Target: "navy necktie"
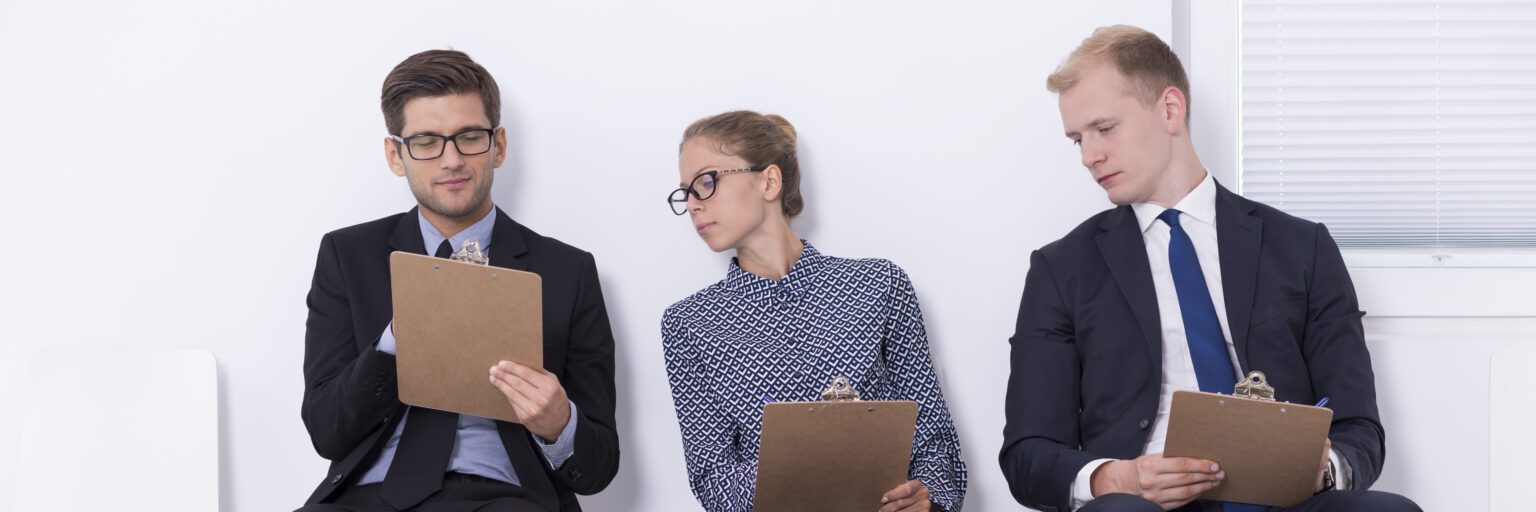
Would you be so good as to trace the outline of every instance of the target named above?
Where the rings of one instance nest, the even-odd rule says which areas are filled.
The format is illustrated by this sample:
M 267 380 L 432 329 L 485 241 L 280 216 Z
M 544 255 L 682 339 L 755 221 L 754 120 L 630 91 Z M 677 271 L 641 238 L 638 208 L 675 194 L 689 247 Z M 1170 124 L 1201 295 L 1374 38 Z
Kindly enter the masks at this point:
M 1180 210 L 1168 209 L 1157 217 L 1171 227 L 1168 253 L 1170 266 L 1191 357 L 1201 392 L 1231 394 L 1237 381 L 1214 304 L 1191 239 L 1179 222 Z M 1269 507 L 1247 504 L 1225 502 L 1222 509 L 1226 512 L 1266 511 Z
M 1170 266 L 1190 353 L 1200 389 L 1206 392 L 1231 394 L 1237 380 L 1213 302 L 1192 241 L 1180 224 L 1178 210 L 1168 209 L 1157 217 L 1170 226 L 1170 240 L 1168 250 Z
M 404 510 L 415 506 L 437 491 L 441 489 L 454 444 L 459 414 L 419 407 L 411 407 L 409 411 L 397 450 L 380 488 L 379 495 L 385 502 L 397 509 Z M 451 243 L 446 240 L 438 247 L 435 257 L 447 258 L 453 253 Z

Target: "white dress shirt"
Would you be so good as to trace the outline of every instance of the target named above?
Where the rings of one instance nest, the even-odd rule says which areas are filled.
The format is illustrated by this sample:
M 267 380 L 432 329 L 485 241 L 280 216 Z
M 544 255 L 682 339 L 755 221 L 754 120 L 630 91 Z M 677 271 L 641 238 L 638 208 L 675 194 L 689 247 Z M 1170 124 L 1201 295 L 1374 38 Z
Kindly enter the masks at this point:
M 1137 203 L 1132 205 L 1142 233 L 1156 293 L 1162 340 L 1162 376 L 1157 412 L 1151 424 L 1151 433 L 1143 449 L 1142 454 L 1163 453 L 1173 392 L 1181 390 L 1199 391 L 1199 386 L 1189 348 L 1171 269 L 1168 250 L 1171 237 L 1171 227 L 1157 218 L 1168 208 L 1148 203 Z M 1179 221 L 1192 242 L 1219 321 L 1235 376 L 1241 376 L 1225 308 L 1216 224 L 1216 201 L 1217 188 L 1213 178 L 1207 173 L 1204 179 L 1173 207 L 1180 211 Z M 1097 468 L 1114 459 L 1097 459 L 1082 467 L 1070 488 L 1073 509 L 1079 508 L 1094 498 L 1091 492 L 1091 476 Z M 1336 450 L 1330 450 L 1330 459 L 1337 469 L 1335 486 L 1339 489 L 1348 489 L 1349 470 L 1347 463 Z

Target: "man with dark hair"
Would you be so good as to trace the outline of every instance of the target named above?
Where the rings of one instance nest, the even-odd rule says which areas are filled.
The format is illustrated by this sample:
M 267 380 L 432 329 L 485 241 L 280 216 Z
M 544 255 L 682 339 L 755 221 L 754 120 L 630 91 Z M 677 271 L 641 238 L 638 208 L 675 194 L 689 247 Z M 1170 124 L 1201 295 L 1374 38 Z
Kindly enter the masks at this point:
M 1200 500 L 1202 494 L 1221 485 L 1227 474 L 1212 460 L 1163 456 L 1172 394 L 1181 389 L 1232 394 L 1239 377 L 1253 370 L 1265 372 L 1278 400 L 1310 404 L 1330 396 L 1334 416 L 1327 439 L 1316 454 L 1315 496 L 1286 511 L 1414 511 L 1418 506 L 1398 495 L 1367 490 L 1382 471 L 1385 454 L 1384 430 L 1377 411 L 1373 376 L 1355 293 L 1339 250 L 1325 227 L 1246 199 L 1221 187 L 1202 165 L 1188 134 L 1188 81 L 1176 54 L 1154 35 L 1136 27 L 1116 26 L 1096 30 L 1047 81 L 1047 88 L 1057 94 L 1065 134 L 1079 149 L 1083 164 L 1115 205 L 1032 254 L 1013 338 L 1000 466 L 1019 503 L 1046 511 L 1266 511 L 1268 507 Z
M 580 511 L 575 494 L 593 494 L 605 488 L 617 472 L 619 453 L 614 415 L 613 340 L 593 257 L 589 253 L 531 231 L 496 208 L 490 198 L 493 173 L 506 157 L 506 135 L 499 125 L 500 93 L 492 76 L 462 52 L 435 50 L 414 55 L 397 65 L 384 82 L 381 104 L 389 133 L 383 142 L 386 161 L 395 174 L 405 178 L 419 205 L 411 211 L 327 233 L 322 239 L 308 304 L 302 416 L 317 453 L 333 462 L 326 477 L 300 511 Z M 489 385 L 501 390 L 523 422 L 513 423 L 405 405 L 398 399 L 388 257 L 393 250 L 448 257 L 472 240 L 487 254 L 491 265 L 539 273 L 543 282 L 544 369 L 504 361 L 488 369 Z

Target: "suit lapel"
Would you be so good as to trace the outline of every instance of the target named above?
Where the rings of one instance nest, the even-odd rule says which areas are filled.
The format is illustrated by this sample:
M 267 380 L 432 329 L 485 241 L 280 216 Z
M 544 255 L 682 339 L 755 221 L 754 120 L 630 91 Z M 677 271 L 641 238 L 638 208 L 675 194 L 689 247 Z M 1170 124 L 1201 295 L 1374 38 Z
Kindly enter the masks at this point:
M 1104 231 L 1097 236 L 1096 241 L 1100 253 L 1138 321 L 1146 342 L 1155 376 L 1161 378 L 1162 337 L 1157 299 L 1144 240 L 1137 220 L 1130 206 L 1120 206 L 1100 223 L 1099 227 Z
M 388 242 L 388 246 L 393 250 L 426 255 L 419 216 L 417 208 L 413 208 L 405 214 L 401 216 Z
M 496 217 L 493 227 L 490 254 L 490 265 L 499 267 L 525 271 L 529 268 L 526 263 L 519 258 L 526 254 L 528 250 L 521 226 L 514 221 L 498 207 L 495 212 Z
M 1222 286 L 1229 327 L 1239 364 L 1244 375 L 1251 370 L 1248 360 L 1248 329 L 1253 312 L 1262 236 L 1262 221 L 1250 215 L 1255 208 L 1253 204 L 1222 187 L 1218 184 L 1216 205 L 1218 246 L 1221 271 Z
M 386 244 L 391 252 L 396 251 L 425 255 L 424 241 L 421 232 L 420 222 L 417 208 L 414 208 L 400 216 Z M 384 300 L 380 308 L 377 312 L 380 324 L 389 321 L 393 318 L 393 310 L 391 288 L 386 285 L 383 295 Z M 377 337 L 371 339 L 359 335 L 355 341 L 360 352 L 373 350 Z M 385 257 L 385 283 L 388 283 L 389 276 L 388 253 Z

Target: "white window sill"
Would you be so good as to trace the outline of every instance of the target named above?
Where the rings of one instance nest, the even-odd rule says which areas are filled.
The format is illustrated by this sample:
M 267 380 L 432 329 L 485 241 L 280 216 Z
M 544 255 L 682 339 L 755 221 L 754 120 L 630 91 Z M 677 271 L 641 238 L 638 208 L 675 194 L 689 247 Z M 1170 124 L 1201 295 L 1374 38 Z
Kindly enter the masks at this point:
M 1343 249 L 1343 255 L 1347 265 L 1351 268 L 1436 269 L 1500 269 L 1536 271 L 1536 249 L 1521 250 L 1509 249 Z

